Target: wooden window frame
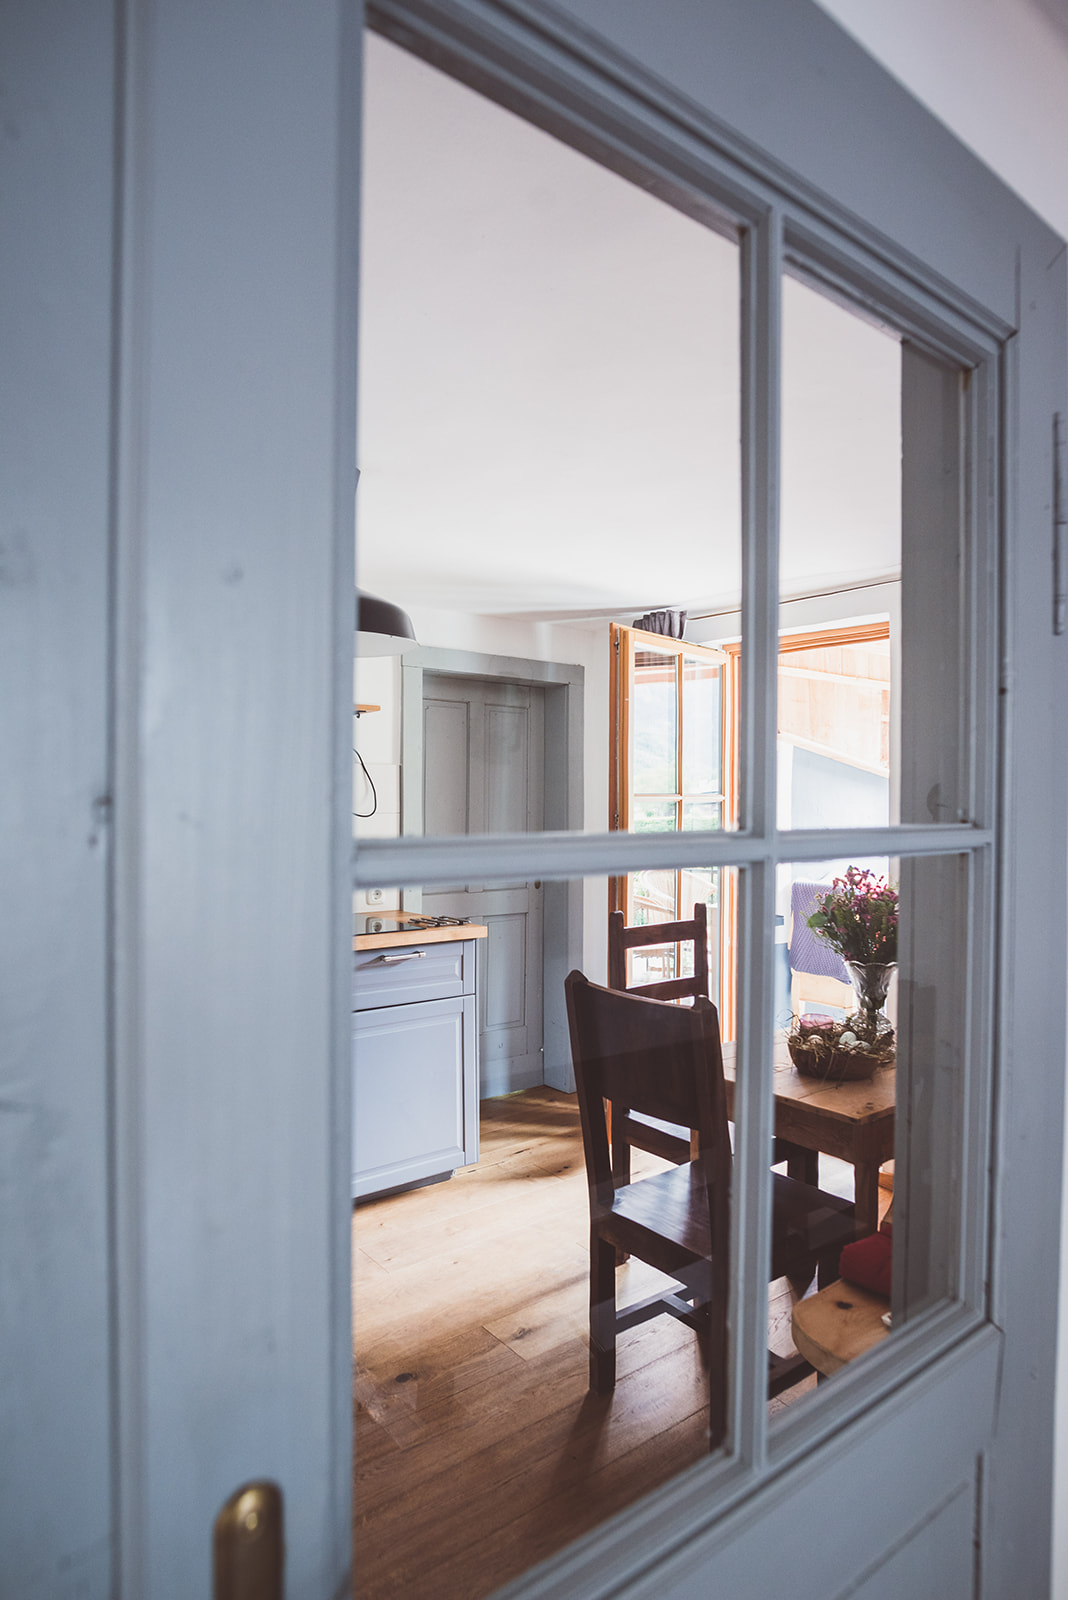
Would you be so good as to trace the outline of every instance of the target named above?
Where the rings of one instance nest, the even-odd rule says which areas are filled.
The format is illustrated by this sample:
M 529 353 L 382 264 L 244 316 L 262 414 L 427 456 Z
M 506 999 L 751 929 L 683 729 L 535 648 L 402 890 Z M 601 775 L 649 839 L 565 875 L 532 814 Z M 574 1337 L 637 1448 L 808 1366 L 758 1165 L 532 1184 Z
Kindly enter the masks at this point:
M 631 693 L 635 652 L 642 646 L 676 657 L 676 774 L 680 786 L 684 731 L 683 662 L 686 657 L 718 663 L 722 667 L 721 720 L 721 789 L 718 796 L 722 829 L 735 828 L 737 790 L 731 741 L 735 736 L 735 713 L 729 703 L 737 669 L 727 650 L 677 639 L 618 624 L 610 624 L 609 824 L 613 831 L 630 831 L 632 793 L 630 779 Z M 719 1007 L 724 1039 L 734 1038 L 733 960 L 728 937 L 734 906 L 732 874 L 721 870 L 719 922 Z M 609 878 L 609 909 L 628 913 L 628 873 Z M 676 868 L 675 905 L 681 918 L 682 868 Z M 685 794 L 677 786 L 678 823 Z

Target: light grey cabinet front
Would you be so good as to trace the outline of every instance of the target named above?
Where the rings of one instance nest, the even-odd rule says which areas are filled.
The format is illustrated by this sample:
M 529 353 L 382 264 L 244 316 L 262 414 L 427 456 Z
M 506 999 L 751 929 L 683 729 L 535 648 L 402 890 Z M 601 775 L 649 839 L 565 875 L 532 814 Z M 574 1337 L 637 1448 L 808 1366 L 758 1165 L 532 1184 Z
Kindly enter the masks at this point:
M 478 1159 L 478 1122 L 477 1007 L 474 989 L 474 942 L 438 947 L 442 954 L 467 955 L 453 970 L 465 971 L 464 992 L 423 1000 L 425 965 L 399 964 L 395 968 L 356 959 L 353 1023 L 353 1162 L 352 1195 L 355 1200 L 445 1175 Z M 375 1001 L 392 998 L 396 1003 L 365 1005 L 372 990 Z

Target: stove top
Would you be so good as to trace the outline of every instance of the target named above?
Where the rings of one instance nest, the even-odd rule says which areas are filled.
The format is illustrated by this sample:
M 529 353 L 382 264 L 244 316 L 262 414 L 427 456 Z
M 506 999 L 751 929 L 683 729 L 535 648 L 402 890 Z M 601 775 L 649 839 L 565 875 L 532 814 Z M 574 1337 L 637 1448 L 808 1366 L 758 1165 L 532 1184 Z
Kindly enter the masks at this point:
M 383 934 L 410 931 L 420 931 L 435 928 L 469 925 L 471 918 L 444 916 L 426 916 L 410 913 L 400 916 L 388 914 L 377 916 L 369 913 L 353 915 L 353 931 L 355 935 Z

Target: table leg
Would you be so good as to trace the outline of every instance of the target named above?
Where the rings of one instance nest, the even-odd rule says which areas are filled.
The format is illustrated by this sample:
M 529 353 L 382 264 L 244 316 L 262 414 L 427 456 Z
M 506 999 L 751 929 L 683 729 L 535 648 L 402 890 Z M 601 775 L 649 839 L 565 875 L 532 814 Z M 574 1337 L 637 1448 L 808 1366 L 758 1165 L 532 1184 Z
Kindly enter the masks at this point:
M 819 1181 L 819 1152 L 789 1143 L 786 1160 L 788 1177 L 817 1188 Z
M 879 1163 L 873 1160 L 859 1159 L 854 1164 L 855 1182 L 855 1220 L 856 1236 L 860 1238 L 875 1233 L 878 1228 L 878 1185 Z

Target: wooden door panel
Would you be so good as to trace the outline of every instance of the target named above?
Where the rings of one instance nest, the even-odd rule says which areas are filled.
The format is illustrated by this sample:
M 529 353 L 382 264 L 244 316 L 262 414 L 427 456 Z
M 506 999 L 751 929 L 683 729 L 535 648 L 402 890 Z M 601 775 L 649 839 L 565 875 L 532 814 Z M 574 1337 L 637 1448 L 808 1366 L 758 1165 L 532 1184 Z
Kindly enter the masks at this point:
M 523 912 L 493 916 L 489 922 L 491 941 L 487 946 L 487 959 L 484 964 L 484 1009 L 483 1028 L 492 1030 L 517 1029 L 526 1026 L 527 913 Z
M 529 806 L 531 721 L 528 690 L 528 704 L 489 704 L 484 707 L 484 773 L 485 781 L 483 807 L 486 832 L 523 832 L 529 829 Z
M 971 1600 L 975 1593 L 975 1483 L 969 1480 L 872 1574 L 857 1585 L 843 1590 L 838 1600 L 922 1600 Z
M 470 707 L 460 699 L 428 698 L 424 705 L 424 752 L 423 795 L 425 832 L 432 835 L 451 835 L 467 833 L 469 824 L 470 804 L 468 785 Z

